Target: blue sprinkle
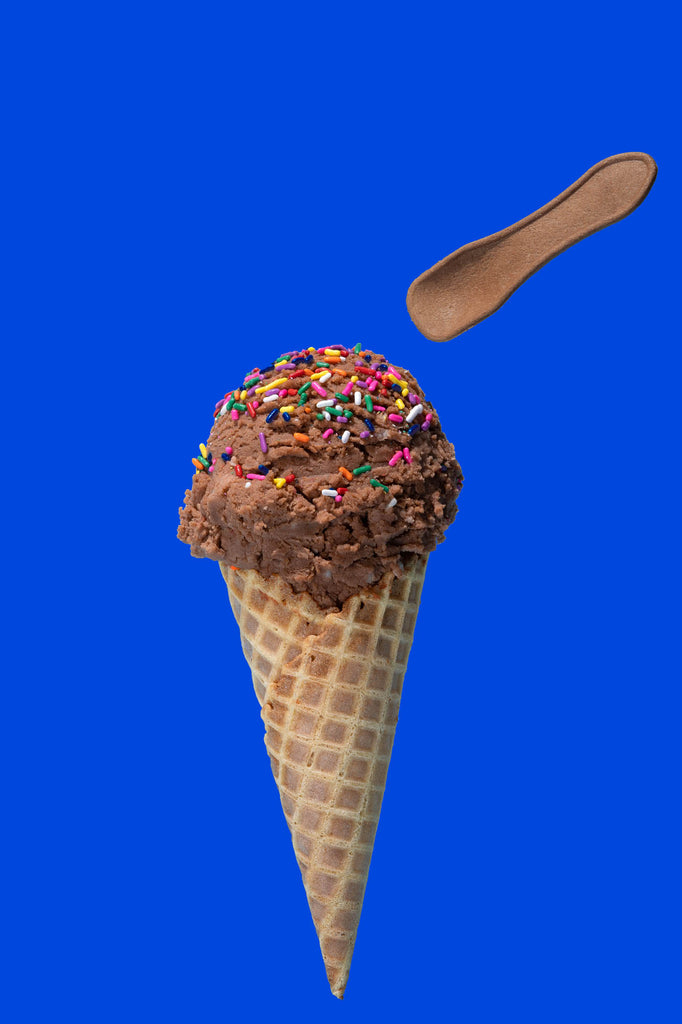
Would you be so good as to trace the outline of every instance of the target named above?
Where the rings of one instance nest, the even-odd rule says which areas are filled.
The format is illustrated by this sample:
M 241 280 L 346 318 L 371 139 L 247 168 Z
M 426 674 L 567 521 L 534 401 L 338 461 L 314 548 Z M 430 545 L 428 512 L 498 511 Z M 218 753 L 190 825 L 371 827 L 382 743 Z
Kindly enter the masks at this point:
M 286 412 L 282 412 L 283 419 L 287 422 L 289 422 L 291 418 L 290 414 Z
M 312 354 L 311 354 L 306 357 L 305 362 L 309 364 L 313 362 L 314 360 L 314 358 Z
M 267 475 L 269 471 L 269 467 L 267 467 L 263 465 L 259 465 L 258 468 L 259 473 L 266 475 Z
M 275 407 L 266 417 L 266 423 L 269 423 L 276 419 L 279 413 L 279 408 Z
M 371 356 L 365 354 L 364 359 L 368 364 L 371 363 Z
M 292 359 L 291 360 L 292 363 L 297 365 L 301 363 L 306 361 L 306 357 L 299 356 Z
M 221 457 L 224 462 L 226 462 L 230 461 L 230 458 L 232 458 L 225 453 L 222 453 Z
M 264 374 L 273 370 L 274 370 L 274 364 L 272 364 L 266 367 L 265 367 L 259 371 L 262 374 Z
M 392 391 L 396 391 L 401 394 L 402 394 L 402 388 L 401 386 L 397 384 L 393 384 L 391 388 Z
M 388 365 L 384 363 L 382 363 L 376 368 L 380 371 L 387 371 L 388 369 Z
M 367 426 L 367 427 L 370 431 L 370 432 L 374 433 L 374 426 L 371 420 L 366 418 L 365 417 L 364 422 Z
M 408 432 L 410 437 L 415 435 L 421 428 L 419 424 L 413 424 L 410 428 Z

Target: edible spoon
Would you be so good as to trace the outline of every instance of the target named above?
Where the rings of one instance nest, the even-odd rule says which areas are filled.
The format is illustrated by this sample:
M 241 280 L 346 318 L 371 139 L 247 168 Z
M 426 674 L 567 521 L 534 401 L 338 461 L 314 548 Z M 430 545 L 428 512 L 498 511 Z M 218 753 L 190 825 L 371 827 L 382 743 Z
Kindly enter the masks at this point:
M 499 309 L 519 286 L 550 260 L 579 241 L 627 216 L 645 199 L 655 180 L 658 167 L 648 154 L 634 152 L 612 156 L 596 164 L 568 188 L 549 203 L 506 229 L 468 244 L 443 259 L 414 280 L 407 293 L 407 307 L 413 322 L 428 339 L 439 342 L 450 340 L 483 320 Z

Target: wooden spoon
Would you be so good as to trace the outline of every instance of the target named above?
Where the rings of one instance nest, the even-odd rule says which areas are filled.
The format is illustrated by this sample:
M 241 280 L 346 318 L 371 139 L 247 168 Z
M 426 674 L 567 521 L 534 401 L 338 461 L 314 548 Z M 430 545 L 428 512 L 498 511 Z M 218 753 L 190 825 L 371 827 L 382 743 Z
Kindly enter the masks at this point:
M 545 264 L 575 243 L 627 216 L 645 199 L 657 175 L 656 163 L 648 154 L 634 152 L 612 156 L 598 163 L 551 202 L 506 229 L 468 244 L 443 259 L 413 281 L 407 293 L 407 307 L 413 322 L 428 339 L 439 342 L 450 340 L 483 320 L 500 308 L 518 287 Z

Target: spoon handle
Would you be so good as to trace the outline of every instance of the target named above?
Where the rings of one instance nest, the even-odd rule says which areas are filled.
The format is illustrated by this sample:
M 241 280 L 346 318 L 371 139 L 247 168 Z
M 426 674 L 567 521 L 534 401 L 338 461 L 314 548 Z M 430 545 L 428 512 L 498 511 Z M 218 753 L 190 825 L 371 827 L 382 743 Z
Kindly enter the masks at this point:
M 468 244 L 423 273 L 411 284 L 407 298 L 408 310 L 417 328 L 428 338 L 435 341 L 447 341 L 480 322 L 498 309 L 522 283 L 549 261 L 579 241 L 627 216 L 644 200 L 655 180 L 657 169 L 654 160 L 645 153 L 626 153 L 609 157 L 594 166 L 555 199 L 528 216 L 500 232 Z

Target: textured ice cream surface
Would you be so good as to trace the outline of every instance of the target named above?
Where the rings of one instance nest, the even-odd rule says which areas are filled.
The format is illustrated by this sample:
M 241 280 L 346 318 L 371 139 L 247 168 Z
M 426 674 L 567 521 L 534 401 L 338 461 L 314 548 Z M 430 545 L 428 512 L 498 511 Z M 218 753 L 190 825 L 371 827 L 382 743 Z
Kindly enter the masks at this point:
M 354 349 L 332 346 L 287 353 L 266 367 L 254 369 L 216 404 L 213 429 L 194 461 L 196 472 L 180 513 L 179 539 L 191 545 L 192 554 L 259 571 L 262 576 L 282 575 L 295 591 L 309 593 L 322 608 L 340 607 L 348 597 L 377 582 L 389 571 L 400 577 L 411 557 L 434 550 L 455 517 L 462 475 L 453 447 L 444 436 L 438 416 L 409 372 L 359 345 Z

